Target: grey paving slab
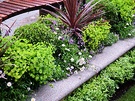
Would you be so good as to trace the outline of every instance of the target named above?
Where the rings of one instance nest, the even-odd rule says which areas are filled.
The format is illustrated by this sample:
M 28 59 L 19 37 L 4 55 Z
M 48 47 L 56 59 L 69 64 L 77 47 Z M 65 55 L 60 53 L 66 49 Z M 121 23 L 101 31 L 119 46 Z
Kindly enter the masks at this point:
M 135 46 L 135 38 L 130 39 L 122 40 L 121 40 L 117 42 L 118 43 L 113 45 L 109 47 L 108 47 L 103 50 L 102 54 L 99 54 L 94 57 L 93 58 L 90 63 L 91 64 L 95 65 L 101 68 L 104 68 L 105 67 L 112 62 L 122 55 L 127 51 L 130 49 L 131 49 L 131 47 Z
M 28 24 L 30 24 L 38 20 L 39 14 L 39 10 L 35 10 L 35 11 L 28 12 L 21 14 L 18 15 L 10 18 L 2 22 L 3 23 L 9 26 L 10 27 L 14 22 L 16 23 L 12 26 L 11 30 L 12 31 L 8 34 L 13 35 L 14 32 L 16 28 L 20 28 L 18 27 Z M 1 26 L 2 28 L 3 34 L 7 29 L 7 27 L 5 26 Z
M 115 44 L 110 47 L 106 47 L 103 52 L 104 53 L 99 54 L 94 57 L 93 58 L 90 62 L 89 68 L 83 71 L 81 71 L 77 74 L 75 74 L 71 76 L 66 79 L 57 82 L 53 82 L 43 86 L 39 88 L 39 90 L 35 92 L 34 93 L 31 97 L 33 97 L 37 100 L 35 101 L 59 101 L 64 97 L 66 96 L 82 84 L 88 80 L 96 74 L 103 69 L 108 65 L 115 60 L 120 56 L 122 55 L 130 49 L 134 47 L 135 47 L 135 38 L 131 38 L 133 39 L 128 39 L 121 41 L 119 41 Z M 50 85 L 50 84 L 54 86 L 52 88 Z

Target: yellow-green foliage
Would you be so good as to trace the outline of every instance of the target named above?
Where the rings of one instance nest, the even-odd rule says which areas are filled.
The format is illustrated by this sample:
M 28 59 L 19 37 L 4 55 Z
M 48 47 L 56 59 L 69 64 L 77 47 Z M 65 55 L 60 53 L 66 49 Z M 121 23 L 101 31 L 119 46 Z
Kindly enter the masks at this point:
M 135 1 L 133 0 L 109 0 L 111 4 L 114 8 L 115 9 L 113 9 L 116 14 L 119 13 L 121 14 L 119 15 L 123 18 L 121 19 L 124 19 L 125 21 L 132 22 L 132 18 L 135 12 L 134 8 L 135 6 Z
M 110 24 L 106 21 L 105 22 L 99 21 L 95 21 L 97 22 L 93 22 L 86 27 L 85 28 L 83 32 L 83 39 L 86 45 L 90 50 L 95 50 L 93 51 L 97 50 L 102 41 L 106 38 L 107 38 L 108 34 L 109 32 L 110 34 L 110 28 L 111 28 Z
M 54 41 L 55 40 L 53 40 L 56 35 L 52 32 L 50 28 L 43 23 L 37 22 L 33 23 L 29 25 L 26 25 L 19 28 L 15 31 L 15 35 L 17 36 L 21 35 L 20 38 L 29 40 L 29 42 L 32 42 L 30 43 L 35 44 L 39 42 L 46 42 L 50 43 Z
M 122 39 L 128 38 L 129 37 L 134 36 L 134 33 L 131 32 L 132 29 L 134 29 L 134 26 L 132 26 L 132 22 L 134 18 L 133 16 L 135 13 L 135 1 L 133 0 L 103 0 L 102 5 L 106 6 L 104 8 L 106 13 L 105 14 L 106 19 L 109 20 L 112 27 L 111 26 L 111 31 L 116 33 L 119 34 L 119 38 Z
M 3 69 L 4 69 L 5 74 L 14 78 L 15 78 L 16 82 L 19 79 L 26 73 L 32 77 L 32 78 L 41 83 L 46 83 L 47 81 L 52 79 L 52 75 L 54 75 L 54 71 L 58 69 L 54 69 L 57 68 L 59 69 L 61 67 L 57 67 L 54 63 L 54 59 L 55 60 L 53 56 L 52 57 L 53 51 L 53 46 L 51 45 L 47 46 L 41 42 L 37 44 L 33 45 L 28 43 L 28 41 L 24 39 L 19 39 L 21 40 L 16 41 L 6 52 L 3 58 L 2 57 L 3 62 L 7 64 L 8 65 L 5 65 Z

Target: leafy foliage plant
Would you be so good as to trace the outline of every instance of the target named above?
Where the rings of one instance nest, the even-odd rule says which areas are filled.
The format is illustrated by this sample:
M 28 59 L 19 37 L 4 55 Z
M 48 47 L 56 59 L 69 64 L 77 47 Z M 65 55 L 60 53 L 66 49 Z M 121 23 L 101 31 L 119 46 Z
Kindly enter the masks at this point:
M 120 39 L 124 39 L 135 35 L 134 32 L 131 31 L 135 28 L 134 27 L 132 24 L 133 18 L 134 20 L 135 8 L 134 10 L 135 6 L 135 1 L 133 0 L 105 0 L 101 3 L 105 6 L 104 9 L 106 11 L 105 18 L 109 20 L 112 27 L 111 26 L 111 31 L 119 35 Z
M 91 50 L 97 51 L 98 47 L 99 49 L 100 44 L 102 44 L 103 40 L 105 40 L 108 36 L 109 32 L 110 34 L 110 29 L 111 27 L 109 23 L 109 22 L 102 20 L 98 20 L 100 21 L 93 22 L 87 26 L 85 28 L 83 32 L 83 40 L 85 43 L 86 47 L 88 47 L 90 51 Z

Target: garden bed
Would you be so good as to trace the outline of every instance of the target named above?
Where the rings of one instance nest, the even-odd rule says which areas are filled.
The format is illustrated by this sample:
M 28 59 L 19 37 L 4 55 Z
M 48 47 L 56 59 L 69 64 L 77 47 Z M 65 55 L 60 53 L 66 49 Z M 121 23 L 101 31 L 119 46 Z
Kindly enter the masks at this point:
M 50 12 L 46 16 L 40 17 L 38 21 L 29 25 L 22 26 L 16 30 L 14 36 L 8 36 L 11 29 L 11 27 L 5 32 L 1 38 L 0 63 L 0 89 L 2 93 L 0 93 L 0 98 L 4 101 L 11 101 L 9 100 L 17 101 L 19 100 L 24 101 L 31 92 L 36 91 L 30 98 L 33 101 L 37 100 L 42 101 L 56 101 L 60 100 L 67 95 L 80 86 L 85 82 L 94 76 L 100 74 L 100 71 L 110 64 L 129 50 L 135 46 L 135 34 L 134 25 L 132 25 L 135 4 L 134 0 L 130 1 L 119 2 L 120 0 L 115 1 L 115 0 L 108 1 L 108 3 L 97 1 L 92 1 L 85 5 L 81 4 L 78 0 L 63 0 L 65 9 L 58 8 L 48 5 L 56 10 L 56 13 L 45 9 L 44 11 Z M 113 88 L 117 86 L 109 84 L 115 84 L 115 82 L 109 78 L 113 72 L 108 72 L 108 77 L 103 79 Z M 131 68 L 125 71 L 125 69 L 122 65 L 123 69 L 124 76 L 125 72 L 130 72 Z M 120 79 L 119 77 L 116 78 L 123 82 L 123 78 L 120 74 Z M 104 86 L 104 82 L 99 82 L 102 78 L 98 77 L 99 81 L 97 82 L 100 83 Z M 115 72 L 119 75 L 121 72 L 117 71 L 117 69 L 120 69 L 119 65 Z M 97 95 L 103 94 L 100 91 L 96 91 Z M 108 97 L 104 97 L 99 100 L 106 99 Z M 99 87 L 94 85 L 93 89 L 94 88 Z M 38 88 L 38 90 L 34 89 Z M 110 94 L 111 92 L 107 92 Z M 91 99 L 90 97 L 87 99 Z M 53 16 L 49 15 L 52 14 Z

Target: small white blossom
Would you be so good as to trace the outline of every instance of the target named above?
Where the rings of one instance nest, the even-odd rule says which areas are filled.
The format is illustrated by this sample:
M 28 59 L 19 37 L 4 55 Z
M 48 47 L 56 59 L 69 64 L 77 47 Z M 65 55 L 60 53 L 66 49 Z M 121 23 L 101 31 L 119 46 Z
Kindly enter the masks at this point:
M 126 25 L 129 25 L 129 23 L 126 23 Z
M 70 62 L 74 62 L 74 58 L 69 59 L 72 61 Z
M 32 84 L 32 82 L 29 83 Z
M 62 47 L 65 47 L 65 44 L 62 44 Z
M 0 78 L 6 79 L 8 78 L 5 78 L 5 73 L 2 73 L 0 76 Z
M 60 54 L 57 55 L 60 56 L 61 56 L 61 52 Z
M 31 101 L 36 101 L 36 99 L 35 98 L 31 98 Z
M 67 66 L 66 70 L 70 70 L 69 66 L 68 68 Z
M 57 34 L 57 32 L 54 32 L 54 34 Z
M 125 26 L 124 28 L 126 28 Z
M 72 69 L 74 69 L 74 66 L 69 67 Z
M 78 65 L 78 62 L 80 66 L 84 64 L 86 64 L 85 60 L 86 59 L 82 58 L 78 60 L 77 63 Z
M 0 74 L 2 74 L 2 70 L 0 70 Z
M 75 69 L 74 74 L 78 74 L 78 71 L 76 70 Z
M 9 81 L 7 84 L 8 87 L 11 87 L 12 85 L 11 81 L 10 83 Z
M 66 48 L 65 49 L 65 50 L 70 51 L 70 49 Z
M 59 30 L 59 28 L 55 28 L 55 30 Z
M 59 40 L 63 37 L 61 36 L 59 36 L 58 39 Z
M 84 65 L 81 69 L 80 67 L 80 71 L 84 71 L 85 69 Z
M 89 54 L 89 58 L 92 58 L 91 54 L 90 56 Z
M 129 34 L 127 35 L 131 36 L 131 34 Z
M 77 54 L 82 55 L 82 53 L 80 52 Z
M 29 92 L 31 90 L 29 86 L 27 89 Z
M 64 63 L 66 63 L 66 60 L 64 60 Z

